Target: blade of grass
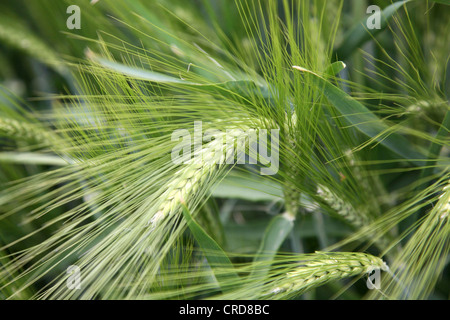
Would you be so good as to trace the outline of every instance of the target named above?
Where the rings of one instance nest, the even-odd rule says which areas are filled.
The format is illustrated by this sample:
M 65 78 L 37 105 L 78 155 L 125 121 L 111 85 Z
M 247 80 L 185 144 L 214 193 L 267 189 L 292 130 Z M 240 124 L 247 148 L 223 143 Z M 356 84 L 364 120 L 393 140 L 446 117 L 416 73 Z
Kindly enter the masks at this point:
M 252 93 L 259 94 L 266 98 L 270 98 L 270 93 L 266 86 L 261 86 L 250 80 L 235 80 L 223 82 L 203 84 L 184 80 L 157 72 L 129 66 L 97 57 L 93 54 L 90 54 L 92 60 L 98 63 L 103 67 L 133 78 L 153 82 L 187 87 L 196 89 L 207 92 L 219 92 L 228 95 L 240 95 L 245 97 Z
M 390 131 L 390 127 L 359 102 L 346 93 L 312 71 L 297 66 L 293 66 L 294 69 L 311 74 L 313 75 L 317 86 L 321 89 L 329 101 L 350 124 L 367 136 L 376 140 L 402 158 L 418 166 L 423 165 L 423 161 L 418 160 L 426 158 L 411 146 L 407 139 L 399 134 L 393 132 L 383 138 L 381 136 Z
M 387 25 L 389 21 L 397 11 L 398 9 L 411 0 L 405 0 L 396 2 L 388 6 L 381 11 L 380 29 L 367 29 L 366 25 L 367 17 L 361 21 L 351 29 L 346 35 L 343 42 L 335 52 L 333 56 L 337 57 L 338 59 L 343 60 L 349 57 L 356 49 L 369 40 L 384 29 Z
M 448 5 L 450 5 L 450 0 L 431 0 L 437 3 Z
M 203 229 L 199 224 L 194 221 L 188 209 L 185 204 L 182 204 L 183 211 L 183 215 L 192 234 L 202 250 L 218 282 L 223 292 L 231 285 L 239 284 L 240 279 L 237 273 L 234 271 L 234 267 L 227 255 L 222 249 Z
M 280 201 L 283 199 L 282 188 L 277 182 L 255 176 L 241 175 L 235 174 L 237 175 L 228 175 L 215 187 L 211 191 L 213 196 L 219 198 L 226 198 L 241 199 L 251 201 Z
M 68 162 L 61 158 L 57 156 L 52 155 L 35 153 L 23 152 L 0 152 L 0 162 L 8 162 L 20 164 L 48 165 L 57 166 L 64 166 L 68 165 Z
M 202 207 L 201 210 L 197 216 L 197 220 L 200 226 L 202 226 L 207 233 L 222 247 L 226 247 L 226 235 L 224 231 L 223 225 L 220 219 L 220 215 L 219 208 L 214 198 L 210 197 L 205 203 Z
M 336 75 L 346 67 L 345 63 L 341 61 L 336 61 L 326 68 L 325 73 L 326 74 L 330 76 L 334 76 Z

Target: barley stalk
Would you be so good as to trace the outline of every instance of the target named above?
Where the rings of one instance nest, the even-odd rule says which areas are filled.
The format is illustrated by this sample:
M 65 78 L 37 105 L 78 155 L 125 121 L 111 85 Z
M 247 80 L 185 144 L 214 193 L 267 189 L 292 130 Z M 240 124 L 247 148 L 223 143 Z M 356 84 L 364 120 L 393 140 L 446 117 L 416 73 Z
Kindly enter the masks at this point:
M 289 293 L 295 293 L 300 294 L 312 288 L 317 287 L 331 281 L 361 275 L 378 269 L 379 270 L 387 271 L 388 267 L 380 258 L 364 253 L 329 253 L 317 252 L 317 257 L 305 262 L 292 272 L 286 273 L 285 277 L 281 280 L 282 284 L 277 286 L 269 292 L 270 294 Z

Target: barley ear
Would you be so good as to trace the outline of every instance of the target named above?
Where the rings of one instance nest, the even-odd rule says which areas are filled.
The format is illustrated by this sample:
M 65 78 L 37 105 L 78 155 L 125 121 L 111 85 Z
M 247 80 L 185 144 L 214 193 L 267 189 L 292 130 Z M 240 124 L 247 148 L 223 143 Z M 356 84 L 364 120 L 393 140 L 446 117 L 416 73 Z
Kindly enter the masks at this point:
M 160 205 L 156 213 L 151 220 L 151 224 L 155 225 L 159 223 L 164 219 L 180 211 L 180 198 L 188 202 L 190 197 L 196 193 L 207 178 L 224 166 L 226 157 L 234 150 L 235 147 L 223 148 L 221 153 L 217 152 L 219 141 L 225 137 L 225 132 L 223 134 L 207 144 L 200 150 L 194 151 L 194 157 L 186 162 L 174 175 L 174 179 L 168 183 L 166 191 L 161 195 L 164 199 Z M 234 137 L 233 144 L 242 142 L 242 139 L 238 139 L 233 130 L 226 131 Z M 243 136 L 246 138 L 246 131 Z M 241 133 L 241 130 L 236 129 Z M 196 158 L 198 155 L 198 161 Z
M 25 141 L 42 146 L 50 146 L 54 145 L 60 141 L 57 136 L 51 132 L 37 126 L 33 124 L 9 118 L 0 117 L 0 134 L 12 139 Z
M 275 295 L 283 294 L 283 296 L 295 294 L 301 294 L 311 289 L 325 284 L 331 281 L 352 277 L 365 274 L 375 270 L 380 270 L 387 271 L 388 267 L 380 258 L 364 253 L 330 253 L 316 252 L 315 257 L 303 263 L 291 272 L 286 273 L 284 278 L 280 280 L 281 284 L 276 285 L 269 293 Z
M 335 193 L 333 192 L 327 187 L 323 185 L 318 185 L 317 191 L 317 195 L 327 204 L 339 215 L 351 224 L 357 228 L 365 226 L 370 222 L 368 218 L 364 215 L 358 214 L 351 204 L 344 200 Z
M 290 131 L 290 126 L 285 125 L 286 139 L 286 143 L 288 147 L 287 154 L 285 157 L 285 163 L 284 170 L 287 176 L 285 182 L 283 189 L 284 198 L 285 202 L 286 213 L 291 219 L 295 219 L 297 213 L 299 209 L 299 205 L 300 193 L 297 188 L 294 182 L 298 180 L 300 174 L 300 170 L 298 170 L 296 162 L 297 155 L 299 154 L 298 148 L 295 137 Z M 297 119 L 295 112 L 291 117 L 291 126 L 295 128 L 296 127 Z M 287 120 L 286 123 L 290 123 Z

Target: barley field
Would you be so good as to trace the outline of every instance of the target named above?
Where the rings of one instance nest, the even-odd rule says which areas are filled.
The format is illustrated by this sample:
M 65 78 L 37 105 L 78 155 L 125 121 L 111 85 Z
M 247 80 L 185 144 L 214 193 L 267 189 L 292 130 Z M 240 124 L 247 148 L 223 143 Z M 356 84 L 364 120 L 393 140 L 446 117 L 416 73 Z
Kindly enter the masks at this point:
M 450 70 L 450 0 L 95 0 L 6 0 L 0 2 L 0 300 L 58 299 L 93 300 L 331 300 L 448 300 L 450 296 Z

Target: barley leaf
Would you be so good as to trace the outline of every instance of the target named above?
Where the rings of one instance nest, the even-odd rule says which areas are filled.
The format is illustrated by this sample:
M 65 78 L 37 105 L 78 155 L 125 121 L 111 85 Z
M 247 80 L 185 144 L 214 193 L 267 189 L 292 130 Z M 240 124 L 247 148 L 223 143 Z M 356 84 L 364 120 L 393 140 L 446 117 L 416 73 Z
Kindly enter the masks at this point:
M 209 198 L 205 203 L 197 216 L 197 220 L 200 226 L 202 226 L 207 233 L 213 237 L 213 238 L 220 246 L 225 247 L 226 243 L 226 235 L 224 232 L 222 221 L 220 219 L 220 215 L 219 208 L 214 198 Z
M 362 104 L 340 89 L 318 75 L 308 70 L 301 67 L 293 66 L 297 70 L 309 73 L 313 75 L 317 86 L 323 90 L 323 93 L 329 101 L 350 124 L 367 136 L 377 141 L 398 155 L 416 165 L 420 167 L 423 163 L 420 159 L 426 158 L 411 146 L 410 142 L 404 137 L 392 131 L 393 130 Z M 388 131 L 392 132 L 388 135 L 386 135 Z
M 98 63 L 103 67 L 133 78 L 136 79 L 158 83 L 181 86 L 188 88 L 195 89 L 209 93 L 214 92 L 220 92 L 221 94 L 234 96 L 238 95 L 246 97 L 253 93 L 262 95 L 265 98 L 270 98 L 270 94 L 267 87 L 258 85 L 253 80 L 236 80 L 213 83 L 198 83 L 184 80 L 157 72 L 129 66 L 116 62 L 111 61 L 91 55 L 91 59 Z
M 185 205 L 183 205 L 183 215 L 192 234 L 202 250 L 223 292 L 230 284 L 239 284 L 239 277 L 235 271 L 233 265 L 227 255 L 217 243 L 217 242 L 208 235 L 198 223 L 194 221 L 189 211 Z
M 450 0 L 433 0 L 434 2 L 447 5 L 450 5 Z
M 219 198 L 229 198 L 246 200 L 251 201 L 279 201 L 283 199 L 283 195 L 281 186 L 277 182 L 255 176 L 250 176 L 238 175 L 232 176 L 228 175 L 214 188 L 212 190 L 212 196 Z
M 326 74 L 330 76 L 334 76 L 336 75 L 346 67 L 345 63 L 341 61 L 336 61 L 326 68 L 325 73 Z
M 335 52 L 334 56 L 337 55 L 338 59 L 343 60 L 349 57 L 356 49 L 369 40 L 384 29 L 397 10 L 410 0 L 396 2 L 388 6 L 383 10 L 381 11 L 380 24 L 380 29 L 368 29 L 366 25 L 367 19 L 366 17 L 356 25 L 346 34 L 342 43 L 339 47 Z
M 44 154 L 25 152 L 0 152 L 0 162 L 7 162 L 19 164 L 27 164 L 42 165 L 61 166 L 65 166 L 69 163 L 59 157 L 54 155 Z

